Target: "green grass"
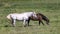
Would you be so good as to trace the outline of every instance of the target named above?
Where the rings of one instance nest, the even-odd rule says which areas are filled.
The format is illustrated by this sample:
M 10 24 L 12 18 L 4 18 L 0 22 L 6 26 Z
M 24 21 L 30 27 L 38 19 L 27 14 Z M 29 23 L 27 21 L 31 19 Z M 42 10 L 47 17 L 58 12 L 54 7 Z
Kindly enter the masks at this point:
M 0 0 L 0 34 L 60 34 L 60 0 Z M 45 25 L 45 26 L 42 25 L 42 23 L 39 27 L 38 22 L 39 21 L 30 21 L 30 25 L 33 25 L 28 27 L 23 27 L 23 22 L 21 21 L 17 21 L 16 23 L 16 27 L 10 27 L 11 26 L 10 22 L 6 17 L 8 14 L 13 13 L 17 13 L 28 12 L 29 11 L 35 11 L 37 14 L 39 12 L 43 14 L 49 18 L 50 20 L 50 25 L 46 25 L 47 24 L 43 21 Z M 7 24 L 9 27 L 5 27 Z

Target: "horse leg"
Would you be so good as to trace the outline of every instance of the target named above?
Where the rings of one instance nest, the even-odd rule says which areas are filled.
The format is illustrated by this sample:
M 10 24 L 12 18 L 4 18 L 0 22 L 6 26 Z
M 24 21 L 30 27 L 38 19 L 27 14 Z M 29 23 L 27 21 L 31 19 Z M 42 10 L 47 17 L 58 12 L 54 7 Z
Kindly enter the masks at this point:
M 28 24 L 29 27 L 30 18 L 29 18 L 27 22 Z
M 41 22 L 43 25 L 45 24 L 41 21 Z
M 43 20 L 42 22 L 42 17 L 40 15 L 39 24 L 40 26 L 40 21 L 44 26 Z
M 12 19 L 12 25 L 15 26 L 15 24 L 16 20 L 14 19 Z
M 40 26 L 40 22 L 39 20 L 39 24 Z
M 13 19 L 11 19 L 11 23 L 13 26 Z
M 28 27 L 29 25 L 30 19 L 29 21 L 28 19 Z
M 26 27 L 26 21 L 25 19 L 23 23 L 24 27 Z
M 44 25 L 43 21 L 42 20 L 38 21 L 40 22 Z

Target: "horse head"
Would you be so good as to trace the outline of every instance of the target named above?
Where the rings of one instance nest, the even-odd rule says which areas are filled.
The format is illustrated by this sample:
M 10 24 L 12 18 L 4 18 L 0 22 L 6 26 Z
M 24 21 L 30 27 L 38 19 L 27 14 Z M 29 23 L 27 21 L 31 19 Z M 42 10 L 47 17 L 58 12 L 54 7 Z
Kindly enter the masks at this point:
M 38 13 L 42 18 L 45 22 L 46 20 L 46 24 L 49 25 L 49 19 L 44 15 L 40 13 Z

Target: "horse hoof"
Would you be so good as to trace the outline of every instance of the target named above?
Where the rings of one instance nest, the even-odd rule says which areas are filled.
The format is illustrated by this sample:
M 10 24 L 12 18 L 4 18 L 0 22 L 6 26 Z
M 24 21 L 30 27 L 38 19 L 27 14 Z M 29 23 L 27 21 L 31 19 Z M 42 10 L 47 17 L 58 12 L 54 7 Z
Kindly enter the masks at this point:
M 15 27 L 14 25 L 13 27 Z
M 26 25 L 23 26 L 26 27 Z
M 47 25 L 49 25 L 48 22 Z
M 41 25 L 40 23 L 39 25 Z
M 23 26 L 26 27 L 26 25 Z
M 48 23 L 47 25 L 49 25 Z

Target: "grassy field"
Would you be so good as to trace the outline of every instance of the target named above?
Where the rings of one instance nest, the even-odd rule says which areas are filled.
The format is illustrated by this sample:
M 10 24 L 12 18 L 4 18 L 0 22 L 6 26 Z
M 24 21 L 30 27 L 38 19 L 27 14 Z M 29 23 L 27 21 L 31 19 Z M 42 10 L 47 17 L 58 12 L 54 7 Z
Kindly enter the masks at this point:
M 0 34 L 60 34 L 60 0 L 0 0 Z M 38 22 L 39 21 L 32 21 L 31 20 L 30 25 L 33 25 L 28 27 L 23 27 L 22 21 L 17 21 L 16 26 L 17 27 L 11 27 L 10 28 L 11 25 L 9 20 L 7 20 L 6 16 L 11 13 L 17 13 L 28 12 L 29 11 L 35 11 L 37 14 L 39 12 L 43 14 L 49 18 L 50 20 L 50 25 L 46 25 L 47 24 L 43 21 L 45 25 L 45 26 L 42 25 L 42 23 L 39 27 Z M 6 27 L 4 26 L 7 25 L 10 27 Z

